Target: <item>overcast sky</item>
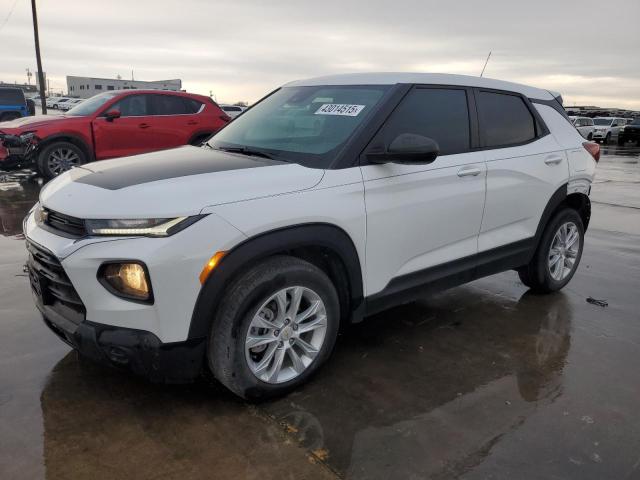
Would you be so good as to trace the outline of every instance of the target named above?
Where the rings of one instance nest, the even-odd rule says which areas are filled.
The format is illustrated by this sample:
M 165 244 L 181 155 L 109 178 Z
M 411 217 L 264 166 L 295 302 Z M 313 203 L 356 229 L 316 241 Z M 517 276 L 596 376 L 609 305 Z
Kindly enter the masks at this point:
M 207 95 L 211 90 L 219 102 L 254 101 L 275 87 L 290 80 L 325 74 L 364 71 L 418 71 L 479 75 L 488 52 L 494 51 L 484 75 L 560 91 L 567 105 L 582 104 L 640 109 L 640 0 L 538 0 L 525 2 L 520 0 L 194 0 L 134 0 L 122 1 L 38 0 L 43 63 L 53 88 L 66 90 L 65 75 L 132 78 L 143 80 L 181 78 L 186 90 Z M 0 80 L 5 82 L 26 81 L 26 68 L 36 70 L 29 0 L 0 0 Z

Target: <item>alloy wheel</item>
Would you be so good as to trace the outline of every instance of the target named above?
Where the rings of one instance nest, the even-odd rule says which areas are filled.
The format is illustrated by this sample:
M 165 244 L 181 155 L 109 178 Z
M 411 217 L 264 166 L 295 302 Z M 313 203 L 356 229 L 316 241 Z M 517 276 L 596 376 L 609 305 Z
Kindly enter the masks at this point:
M 292 286 L 280 290 L 272 295 L 258 308 L 251 321 L 245 337 L 245 357 L 252 374 L 265 383 L 277 384 L 287 382 L 299 376 L 313 363 L 322 348 L 327 332 L 327 317 L 325 305 L 319 295 L 311 289 L 300 286 Z
M 578 228 L 574 222 L 568 222 L 561 225 L 556 232 L 552 241 L 548 256 L 548 267 L 551 277 L 557 281 L 562 281 L 573 271 L 579 251 L 580 245 L 580 234 Z
M 47 165 L 51 173 L 56 176 L 80 164 L 80 157 L 76 152 L 68 148 L 58 148 L 51 152 L 47 161 Z

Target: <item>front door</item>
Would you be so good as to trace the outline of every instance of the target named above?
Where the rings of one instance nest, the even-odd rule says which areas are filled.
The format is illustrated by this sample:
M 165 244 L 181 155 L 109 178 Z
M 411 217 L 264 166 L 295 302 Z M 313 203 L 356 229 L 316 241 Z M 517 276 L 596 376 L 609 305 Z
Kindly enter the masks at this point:
M 384 149 L 400 134 L 409 133 L 430 137 L 438 143 L 441 152 L 433 162 L 426 164 L 363 164 L 361 168 L 364 182 L 367 219 L 366 265 L 367 275 L 367 295 L 373 295 L 385 289 L 391 280 L 424 272 L 432 267 L 444 265 L 454 260 L 467 259 L 472 262 L 477 250 L 477 241 L 481 223 L 485 199 L 485 180 L 486 170 L 482 152 L 471 152 L 473 134 L 469 115 L 472 90 L 455 87 L 417 87 L 412 89 L 390 116 L 365 152 Z
M 150 95 L 146 94 L 134 94 L 125 97 L 108 108 L 108 111 L 118 110 L 121 118 L 107 119 L 105 111 L 93 121 L 93 127 L 96 155 L 96 159 L 102 159 L 133 155 L 161 149 L 156 142 L 157 132 L 154 126 L 154 118 L 151 114 Z

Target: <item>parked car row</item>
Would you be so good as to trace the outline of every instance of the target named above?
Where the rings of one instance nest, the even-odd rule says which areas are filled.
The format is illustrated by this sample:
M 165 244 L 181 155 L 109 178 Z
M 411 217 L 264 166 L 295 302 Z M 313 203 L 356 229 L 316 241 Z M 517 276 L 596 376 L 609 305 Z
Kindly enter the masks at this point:
M 622 134 L 628 124 L 637 125 L 638 119 L 634 120 L 618 117 L 597 117 L 593 118 L 589 117 L 572 116 L 569 117 L 576 128 L 584 138 L 589 140 L 600 141 L 608 144 L 615 139 L 619 145 L 623 145 L 626 141 Z M 636 128 L 631 128 L 628 132 L 633 132 Z
M 38 116 L 18 119 L 0 124 L 0 138 L 4 146 L 0 146 L 0 170 L 32 163 L 45 178 L 52 178 L 73 167 L 90 161 L 131 155 L 166 149 L 189 144 L 198 145 L 219 130 L 231 120 L 210 97 L 186 93 L 152 90 L 138 90 L 134 91 L 112 91 L 97 95 L 80 103 L 62 116 Z

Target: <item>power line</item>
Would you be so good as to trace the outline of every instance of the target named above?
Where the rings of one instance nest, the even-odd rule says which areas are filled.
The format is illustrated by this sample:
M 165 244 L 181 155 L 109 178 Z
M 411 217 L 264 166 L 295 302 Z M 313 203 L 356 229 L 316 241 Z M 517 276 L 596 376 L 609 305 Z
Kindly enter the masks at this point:
M 0 24 L 0 31 L 2 31 L 2 30 L 8 22 L 19 0 L 14 0 L 14 2 L 7 15 L 4 20 L 2 24 Z

